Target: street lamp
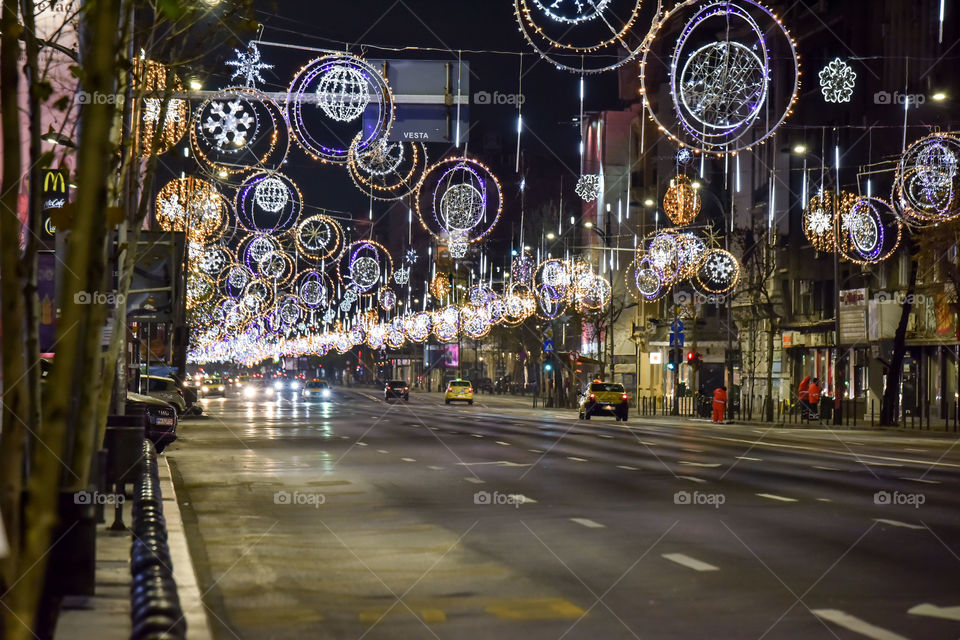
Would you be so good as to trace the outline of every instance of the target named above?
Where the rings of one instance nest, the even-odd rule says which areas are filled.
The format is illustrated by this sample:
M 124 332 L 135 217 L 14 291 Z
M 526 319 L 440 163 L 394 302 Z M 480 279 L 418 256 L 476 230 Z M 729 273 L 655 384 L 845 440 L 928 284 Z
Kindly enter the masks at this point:
M 41 137 L 41 140 L 51 144 L 65 146 L 71 148 L 76 148 L 75 142 L 70 138 L 58 132 L 51 131 Z

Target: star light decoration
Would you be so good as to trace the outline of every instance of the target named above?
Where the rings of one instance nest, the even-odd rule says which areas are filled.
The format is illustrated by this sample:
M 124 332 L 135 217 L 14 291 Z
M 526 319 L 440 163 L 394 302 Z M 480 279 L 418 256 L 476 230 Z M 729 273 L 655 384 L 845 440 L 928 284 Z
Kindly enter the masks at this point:
M 246 111 L 242 102 L 239 98 L 235 100 L 213 102 L 210 106 L 210 112 L 203 124 L 203 129 L 212 135 L 218 150 L 222 151 L 232 146 L 238 148 L 246 145 L 249 137 L 255 134 L 255 118 Z
M 414 265 L 417 261 L 419 256 L 416 250 L 410 247 L 405 254 L 405 263 L 408 265 Z
M 257 82 L 266 83 L 265 79 L 261 76 L 260 71 L 272 69 L 274 65 L 265 63 L 261 61 L 261 55 L 257 46 L 256 42 L 250 42 L 246 53 L 235 49 L 236 59 L 228 61 L 224 64 L 236 68 L 231 76 L 231 80 L 242 76 L 246 87 L 256 86 Z
M 596 174 L 587 174 L 580 177 L 575 189 L 576 193 L 586 202 L 591 202 L 597 199 L 600 193 L 602 185 L 601 176 Z
M 856 82 L 857 74 L 847 63 L 839 58 L 835 58 L 822 69 L 819 73 L 820 87 L 825 101 L 831 103 L 845 103 L 851 101 Z

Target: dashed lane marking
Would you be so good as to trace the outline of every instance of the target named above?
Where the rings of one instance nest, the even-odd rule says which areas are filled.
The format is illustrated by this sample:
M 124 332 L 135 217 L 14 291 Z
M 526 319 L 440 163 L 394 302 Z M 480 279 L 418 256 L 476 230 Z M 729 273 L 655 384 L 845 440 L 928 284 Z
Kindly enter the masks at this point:
M 464 480 L 476 484 L 483 484 L 486 482 L 476 477 L 465 477 Z
M 842 611 L 834 609 L 817 609 L 810 611 L 815 615 L 820 618 L 828 621 L 874 640 L 907 640 L 905 637 L 893 632 L 883 629 Z
M 443 467 L 437 466 L 432 466 L 432 465 L 427 467 L 428 469 L 437 471 L 442 470 L 443 470 Z
M 572 522 L 576 523 L 588 528 L 605 528 L 606 526 L 595 521 L 589 519 L 583 518 L 569 518 Z
M 828 471 L 842 471 L 842 469 L 832 467 L 822 466 L 812 466 L 813 469 Z
M 583 462 L 587 462 L 588 460 L 583 458 L 572 456 L 567 456 L 567 459 L 572 461 Z
M 828 498 L 817 498 L 816 501 L 821 502 L 825 502 L 829 503 L 833 501 L 832 500 Z
M 538 449 L 528 449 L 528 452 L 535 453 L 543 453 L 543 451 Z
M 481 434 L 469 434 L 473 437 L 478 438 L 482 438 L 485 436 Z
M 356 442 L 355 444 L 358 446 L 368 446 L 368 444 L 364 442 Z
M 704 479 L 693 476 L 682 475 L 678 475 L 677 478 L 682 479 L 688 480 L 697 483 L 704 483 L 707 481 Z
M 485 611 L 501 619 L 517 621 L 561 619 L 578 619 L 585 615 L 586 611 L 562 598 L 528 598 L 504 600 L 485 607 Z
M 898 479 L 907 481 L 923 483 L 928 484 L 939 484 L 942 482 L 923 478 L 899 477 Z
M 756 493 L 757 496 L 772 500 L 784 502 L 798 502 L 798 500 L 793 498 L 766 493 Z
M 718 567 L 683 554 L 677 553 L 671 553 L 669 554 L 662 554 L 662 557 L 666 559 L 699 572 L 716 571 L 720 571 Z
M 382 454 L 386 454 L 390 452 L 389 451 L 382 449 L 378 449 L 377 452 Z
M 401 460 L 407 462 L 416 462 L 416 459 L 407 457 L 402 457 Z
M 697 453 L 702 453 L 705 451 L 702 449 L 690 447 L 682 447 L 681 450 L 683 451 Z
M 617 468 L 620 469 L 634 471 L 638 471 L 639 469 L 638 468 L 626 465 L 617 465 Z
M 924 530 L 926 527 L 919 525 L 904 522 L 896 520 L 886 519 L 874 519 L 876 522 L 893 526 L 911 529 L 916 530 Z
M 511 446 L 510 443 L 503 441 L 496 441 L 496 444 L 503 446 Z
M 764 461 L 762 460 L 763 459 L 744 456 L 736 456 L 736 459 L 740 460 L 751 461 Z
M 924 603 L 913 607 L 907 612 L 908 614 L 938 618 L 957 621 L 960 621 L 960 606 L 946 607 L 941 607 L 928 603 Z
M 716 468 L 722 465 L 719 463 L 706 463 L 683 461 L 679 461 L 679 464 L 684 465 L 697 467 L 710 468 Z

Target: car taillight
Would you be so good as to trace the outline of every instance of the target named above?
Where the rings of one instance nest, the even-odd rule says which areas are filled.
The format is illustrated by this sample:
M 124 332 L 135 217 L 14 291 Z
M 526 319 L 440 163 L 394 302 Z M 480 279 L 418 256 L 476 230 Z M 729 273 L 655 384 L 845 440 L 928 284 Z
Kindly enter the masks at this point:
M 469 387 L 468 390 L 468 392 L 472 393 L 474 391 L 473 387 Z
M 409 390 L 409 388 L 410 387 L 406 386 L 404 388 L 405 392 L 407 390 Z
M 452 392 L 452 387 L 448 387 L 446 391 L 449 393 Z
M 176 391 L 178 395 L 182 398 L 183 396 L 183 392 L 181 389 L 177 388 Z
M 591 393 L 589 396 L 589 397 L 591 400 L 595 399 L 595 394 Z
M 622 398 L 623 400 L 627 400 L 628 399 L 628 395 L 626 394 L 622 394 Z

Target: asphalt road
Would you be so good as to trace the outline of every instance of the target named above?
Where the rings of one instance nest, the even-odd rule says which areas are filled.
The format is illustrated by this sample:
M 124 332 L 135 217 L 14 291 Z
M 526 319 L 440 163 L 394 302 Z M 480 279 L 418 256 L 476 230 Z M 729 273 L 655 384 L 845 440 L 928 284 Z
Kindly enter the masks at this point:
M 960 638 L 960 447 L 955 437 L 852 431 L 788 430 L 634 418 L 623 427 L 610 418 L 577 421 L 575 411 L 531 410 L 524 400 L 480 398 L 474 406 L 444 406 L 438 395 L 413 395 L 408 403 L 385 404 L 374 391 L 337 390 L 333 402 L 308 404 L 293 398 L 252 402 L 230 397 L 205 401 L 209 417 L 181 422 L 181 440 L 168 450 L 200 584 L 218 639 L 388 638 L 673 638 L 876 638 Z

